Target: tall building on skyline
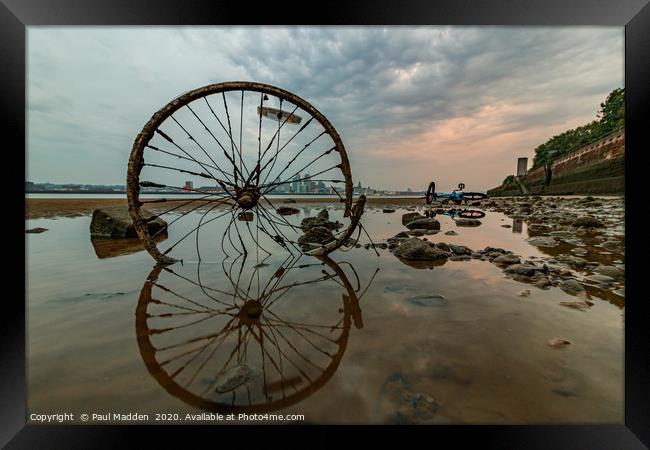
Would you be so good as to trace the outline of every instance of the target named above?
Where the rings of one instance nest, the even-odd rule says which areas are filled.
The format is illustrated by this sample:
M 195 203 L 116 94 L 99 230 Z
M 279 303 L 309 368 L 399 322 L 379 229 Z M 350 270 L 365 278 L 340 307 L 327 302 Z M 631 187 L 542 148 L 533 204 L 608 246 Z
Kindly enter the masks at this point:
M 292 193 L 300 193 L 300 175 L 298 174 L 296 175 L 295 175 L 291 184 L 291 187 Z

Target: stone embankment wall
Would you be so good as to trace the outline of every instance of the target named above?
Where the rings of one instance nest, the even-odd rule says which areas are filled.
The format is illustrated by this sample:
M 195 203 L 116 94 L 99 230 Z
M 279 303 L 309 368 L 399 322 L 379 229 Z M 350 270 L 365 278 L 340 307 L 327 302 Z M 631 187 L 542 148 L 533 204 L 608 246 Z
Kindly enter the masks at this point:
M 624 194 L 624 173 L 625 133 L 623 129 L 604 137 L 598 141 L 580 148 L 553 161 L 550 165 L 550 172 L 548 167 L 538 167 L 530 170 L 520 179 L 528 188 L 532 194 L 562 195 L 581 194 Z M 501 196 L 520 195 L 521 193 L 516 183 L 512 182 L 490 190 L 487 193 L 492 196 Z

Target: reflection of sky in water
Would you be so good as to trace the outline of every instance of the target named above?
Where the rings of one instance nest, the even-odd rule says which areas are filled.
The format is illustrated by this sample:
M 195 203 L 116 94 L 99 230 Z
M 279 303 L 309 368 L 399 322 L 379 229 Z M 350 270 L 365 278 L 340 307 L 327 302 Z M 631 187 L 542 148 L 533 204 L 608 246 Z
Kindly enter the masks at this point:
M 501 270 L 489 262 L 475 260 L 459 262 L 450 261 L 433 269 L 415 269 L 401 263 L 386 250 L 380 250 L 380 257 L 363 248 L 333 253 L 333 260 L 350 262 L 358 273 L 363 290 L 377 267 L 381 270 L 360 301 L 364 328 L 351 327 L 348 342 L 337 371 L 312 395 L 281 412 L 305 414 L 307 419 L 317 422 L 374 422 L 391 419 L 399 405 L 382 394 L 386 381 L 397 373 L 408 381 L 408 393 L 427 393 L 441 405 L 432 422 L 620 422 L 622 418 L 623 380 L 623 310 L 599 299 L 587 313 L 558 306 L 558 302 L 577 300 L 555 288 L 546 291 L 505 278 Z M 27 236 L 28 344 L 29 410 L 59 412 L 63 404 L 72 412 L 102 411 L 185 412 L 195 409 L 165 392 L 147 372 L 136 344 L 135 311 L 141 288 L 154 264 L 146 251 L 98 260 L 88 237 L 89 217 L 72 219 L 32 220 L 27 226 L 49 228 L 46 233 Z M 488 213 L 479 228 L 456 227 L 451 218 L 438 214 L 442 232 L 426 237 L 431 241 L 463 244 L 475 250 L 489 246 L 505 248 L 525 257 L 545 255 L 525 242 L 526 228 L 521 235 L 501 226 L 513 222 L 499 214 Z M 277 306 L 277 312 L 304 320 L 335 314 L 343 290 L 333 282 L 291 288 Z M 220 226 L 210 227 L 201 236 L 203 282 L 210 285 L 225 284 L 219 254 Z M 362 220 L 376 242 L 403 231 L 401 209 L 387 215 L 371 205 Z M 172 268 L 196 280 L 195 242 L 193 238 L 181 250 L 186 262 Z M 447 306 L 423 307 L 406 300 L 417 294 L 441 295 L 447 300 Z M 276 249 L 261 270 L 268 277 L 287 255 Z M 545 344 L 554 337 L 569 339 L 573 345 L 563 350 L 552 349 Z M 200 295 L 198 288 L 167 280 L 184 295 Z M 321 207 L 297 205 L 306 216 L 316 214 Z M 348 265 L 340 265 L 356 289 L 356 281 Z M 171 232 L 167 244 L 184 234 L 181 227 Z M 531 297 L 517 296 L 523 289 L 531 289 Z M 339 219 L 340 212 L 330 210 L 332 219 Z M 452 228 L 458 236 L 443 235 Z

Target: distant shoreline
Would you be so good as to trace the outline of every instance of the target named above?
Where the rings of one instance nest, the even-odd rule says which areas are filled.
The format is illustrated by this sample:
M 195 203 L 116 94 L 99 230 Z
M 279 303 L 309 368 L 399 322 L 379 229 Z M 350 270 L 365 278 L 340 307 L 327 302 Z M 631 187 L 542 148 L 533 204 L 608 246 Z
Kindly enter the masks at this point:
M 127 206 L 127 198 L 26 198 L 25 219 L 33 219 L 63 217 L 78 217 L 91 214 L 97 208 L 112 206 Z M 395 196 L 397 197 L 367 197 L 367 204 L 380 205 L 409 205 L 416 206 L 425 204 L 423 197 Z M 341 204 L 339 200 L 335 198 L 320 197 L 272 198 L 268 200 L 279 205 L 288 203 L 292 205 L 322 203 Z M 150 204 L 144 207 L 153 211 L 165 209 L 172 205 L 189 201 L 194 199 L 177 199 L 170 202 Z
M 104 195 L 127 195 L 126 191 L 87 190 L 86 190 L 50 190 L 46 191 L 26 191 L 26 194 L 63 195 L 68 195 L 70 194 L 75 195 L 84 194 L 95 195 L 99 194 Z M 154 195 L 201 195 L 218 194 L 223 192 L 195 191 L 164 191 L 150 192 L 144 191 L 139 194 Z M 336 194 L 310 193 L 301 193 L 300 196 L 334 195 Z M 281 193 L 276 194 L 266 194 L 269 196 L 283 196 L 290 195 L 292 194 Z

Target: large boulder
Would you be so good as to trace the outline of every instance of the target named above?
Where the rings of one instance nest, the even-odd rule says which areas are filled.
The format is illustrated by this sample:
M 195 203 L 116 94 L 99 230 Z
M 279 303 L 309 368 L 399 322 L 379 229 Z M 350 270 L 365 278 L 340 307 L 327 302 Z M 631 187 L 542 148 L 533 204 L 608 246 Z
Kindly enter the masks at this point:
M 299 237 L 298 242 L 301 246 L 304 251 L 310 250 L 319 246 L 335 240 L 335 238 L 331 230 L 326 227 L 322 226 L 316 226 L 308 229 L 303 235 Z
M 313 217 L 307 217 L 302 220 L 301 225 L 303 232 L 308 232 L 311 228 L 318 227 L 324 227 L 330 230 L 336 230 L 344 226 L 339 222 L 333 222 L 329 221 L 329 215 L 328 210 L 324 209 L 319 212 L 317 216 Z
M 96 209 L 93 212 L 90 227 L 90 231 L 91 237 L 116 238 L 124 238 L 137 237 L 127 206 L 115 206 Z M 167 228 L 167 223 L 159 217 L 155 217 L 153 213 L 145 209 L 140 209 L 140 213 L 143 219 L 149 219 L 146 224 L 150 235 L 154 235 L 160 231 Z
M 408 260 L 430 261 L 441 260 L 445 260 L 449 257 L 449 253 L 435 246 L 434 244 L 427 241 L 416 238 L 411 238 L 402 242 L 395 250 L 395 255 L 400 258 Z
M 409 212 L 411 213 L 406 213 L 402 215 L 402 224 L 405 225 L 413 221 L 424 218 L 424 216 L 416 212 Z
M 440 224 L 438 220 L 433 218 L 421 218 L 423 219 L 419 219 L 409 222 L 405 226 L 411 230 L 419 229 L 432 230 L 440 230 Z

